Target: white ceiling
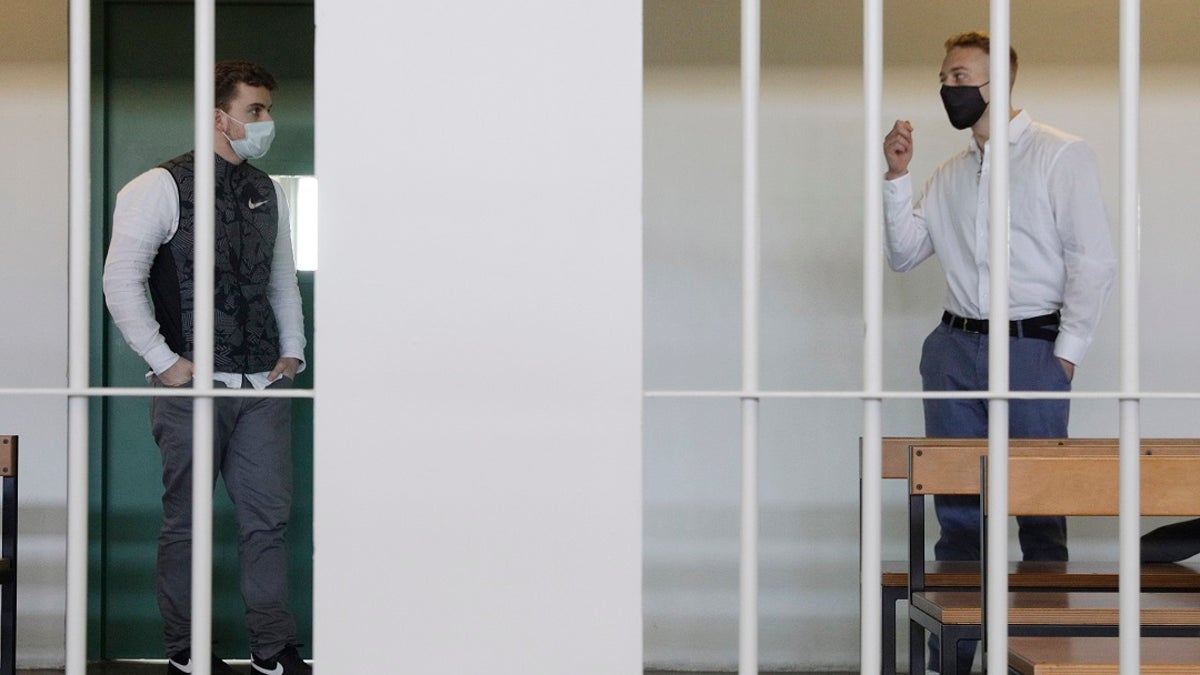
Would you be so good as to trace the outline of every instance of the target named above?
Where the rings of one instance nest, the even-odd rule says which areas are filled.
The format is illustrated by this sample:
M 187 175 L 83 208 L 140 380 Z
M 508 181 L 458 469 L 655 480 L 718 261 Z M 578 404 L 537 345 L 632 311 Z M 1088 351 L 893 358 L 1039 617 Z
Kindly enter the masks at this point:
M 1119 31 L 1119 0 L 1011 0 L 1011 42 L 1024 63 L 1116 64 L 1118 55 Z M 862 59 L 862 0 L 762 0 L 762 47 L 764 64 L 860 64 Z M 739 0 L 644 0 L 644 57 L 647 65 L 731 65 L 739 63 Z M 949 35 L 967 30 L 988 29 L 989 1 L 985 0 L 884 0 L 884 42 L 886 64 L 938 64 L 943 54 L 942 44 Z M 1200 0 L 1142 0 L 1142 58 L 1145 65 L 1200 65 L 1200 52 L 1195 43 L 1200 31 Z

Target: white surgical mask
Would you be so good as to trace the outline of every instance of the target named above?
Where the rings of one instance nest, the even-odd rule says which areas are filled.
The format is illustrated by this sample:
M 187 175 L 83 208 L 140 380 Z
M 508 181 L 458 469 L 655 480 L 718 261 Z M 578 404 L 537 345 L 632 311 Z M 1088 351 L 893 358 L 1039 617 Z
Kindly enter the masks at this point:
M 222 111 L 228 119 L 232 120 L 243 126 L 245 130 L 245 134 L 243 138 L 235 140 L 223 133 L 231 145 L 235 153 L 244 160 L 257 159 L 263 157 L 269 150 L 275 135 L 274 121 L 268 121 L 244 123 Z

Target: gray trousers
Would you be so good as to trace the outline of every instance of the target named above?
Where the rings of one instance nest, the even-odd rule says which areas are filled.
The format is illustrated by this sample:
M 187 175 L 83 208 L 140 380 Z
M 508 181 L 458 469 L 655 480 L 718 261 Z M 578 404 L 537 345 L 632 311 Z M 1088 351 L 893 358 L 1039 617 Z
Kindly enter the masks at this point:
M 295 641 L 295 622 L 288 605 L 288 559 L 285 544 L 292 494 L 291 437 L 291 400 L 283 398 L 216 398 L 214 405 L 214 474 L 222 477 L 235 509 L 239 532 L 240 584 L 253 653 L 269 658 Z M 190 647 L 192 519 L 192 399 L 184 397 L 152 397 L 150 409 L 153 435 L 161 451 L 163 467 L 163 522 L 158 545 L 157 570 L 157 599 L 165 625 L 165 644 L 168 656 Z M 286 377 L 278 379 L 270 388 L 291 387 Z M 243 389 L 252 386 L 243 379 Z M 154 377 L 154 386 L 162 386 Z

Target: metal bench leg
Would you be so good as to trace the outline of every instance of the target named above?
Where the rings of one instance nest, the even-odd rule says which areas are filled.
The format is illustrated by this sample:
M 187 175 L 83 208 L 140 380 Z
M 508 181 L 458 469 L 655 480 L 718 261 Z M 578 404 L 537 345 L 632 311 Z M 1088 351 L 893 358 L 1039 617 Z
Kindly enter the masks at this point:
M 896 675 L 897 671 L 896 664 L 897 651 L 896 624 L 900 601 L 906 597 L 907 593 L 906 589 L 897 589 L 883 586 L 882 631 L 882 675 Z
M 925 630 L 916 620 L 910 620 L 909 654 L 910 672 L 912 674 L 922 675 L 926 672 L 925 657 Z
M 16 631 L 16 579 L 11 579 L 0 588 L 0 675 L 15 675 Z
M 940 673 L 947 675 L 957 675 L 958 661 L 957 655 L 958 649 L 958 636 L 955 631 L 951 631 L 943 630 L 940 636 Z
M 940 671 L 942 675 L 957 675 L 960 666 L 959 659 L 959 648 L 961 643 L 965 641 L 975 641 L 979 639 L 979 626 L 953 625 L 951 626 L 943 626 L 940 634 L 941 648 Z M 970 662 L 961 665 L 965 671 L 969 671 L 972 664 Z

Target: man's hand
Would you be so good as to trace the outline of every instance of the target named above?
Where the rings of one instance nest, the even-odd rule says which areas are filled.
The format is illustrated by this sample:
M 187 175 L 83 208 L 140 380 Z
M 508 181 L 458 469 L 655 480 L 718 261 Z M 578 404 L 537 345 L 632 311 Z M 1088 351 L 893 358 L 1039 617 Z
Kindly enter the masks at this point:
M 1073 379 L 1075 368 L 1075 364 L 1062 358 L 1058 358 L 1066 374 L 1069 381 L 1073 381 Z
M 294 380 L 300 365 L 300 360 L 292 357 L 283 357 L 278 360 L 273 369 L 268 376 L 268 381 L 275 382 L 281 376 L 285 376 L 290 380 Z
M 907 174 L 909 164 L 912 158 L 913 152 L 912 125 L 906 120 L 897 120 L 893 128 L 887 135 L 884 140 L 883 148 L 888 167 L 885 179 L 893 180 Z
M 174 364 L 162 373 L 158 375 L 158 379 L 165 385 L 169 387 L 178 387 L 187 384 L 192 380 L 194 367 L 193 362 L 181 356 Z

